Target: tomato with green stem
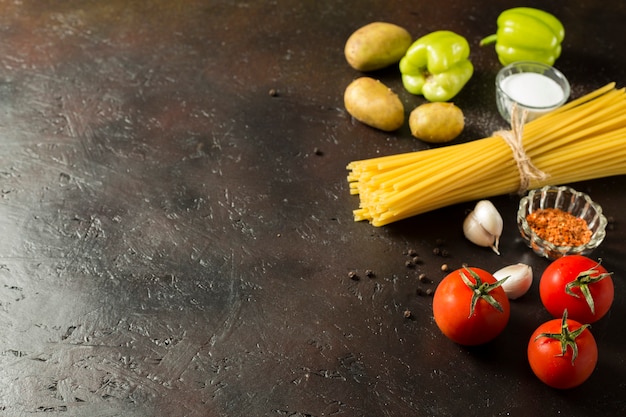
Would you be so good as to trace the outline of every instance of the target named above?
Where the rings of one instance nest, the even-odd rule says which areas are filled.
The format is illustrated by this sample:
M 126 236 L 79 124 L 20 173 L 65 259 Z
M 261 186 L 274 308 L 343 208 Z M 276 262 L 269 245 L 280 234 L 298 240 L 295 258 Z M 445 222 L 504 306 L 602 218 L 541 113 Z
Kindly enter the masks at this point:
M 492 274 L 479 268 L 465 267 L 449 273 L 438 285 L 433 297 L 433 313 L 436 324 L 445 336 L 458 344 L 470 346 L 483 344 L 492 340 L 502 332 L 508 323 L 510 315 L 510 303 L 501 285 L 506 279 L 498 281 Z
M 568 319 L 567 309 L 561 319 L 554 319 L 546 322 L 539 326 L 531 336 L 527 349 L 528 361 L 533 372 L 540 380 L 549 386 L 559 389 L 569 389 L 580 385 L 590 377 L 596 367 L 598 359 L 598 352 L 596 340 L 589 329 L 589 324 L 582 324 L 577 321 Z
M 566 309 L 570 318 L 583 323 L 593 323 L 606 315 L 612 305 L 614 297 L 614 288 L 611 274 L 600 263 L 582 255 L 567 255 L 552 262 L 544 271 L 541 277 L 539 287 L 541 301 L 547 310 L 556 318 L 561 317 Z

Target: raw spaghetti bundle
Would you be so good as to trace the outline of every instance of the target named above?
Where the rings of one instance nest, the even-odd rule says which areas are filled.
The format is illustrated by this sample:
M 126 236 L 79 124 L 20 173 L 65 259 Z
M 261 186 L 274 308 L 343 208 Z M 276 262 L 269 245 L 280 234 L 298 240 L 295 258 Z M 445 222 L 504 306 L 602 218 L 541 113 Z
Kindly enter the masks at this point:
M 496 132 L 489 137 L 461 144 L 352 162 L 348 164 L 350 192 L 360 196 L 360 208 L 354 211 L 354 221 L 368 220 L 373 226 L 380 226 L 449 205 L 511 193 L 520 192 L 550 184 L 560 184 L 626 174 L 626 92 L 612 83 L 569 103 L 554 111 L 530 122 L 512 127 L 512 131 Z

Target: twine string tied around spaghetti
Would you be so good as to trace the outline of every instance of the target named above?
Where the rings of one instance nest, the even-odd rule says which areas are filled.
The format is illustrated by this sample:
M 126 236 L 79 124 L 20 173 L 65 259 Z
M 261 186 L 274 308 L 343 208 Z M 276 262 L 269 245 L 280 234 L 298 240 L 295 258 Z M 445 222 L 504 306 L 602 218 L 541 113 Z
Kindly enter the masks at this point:
M 518 190 L 518 194 L 522 195 L 528 190 L 531 180 L 544 180 L 549 176 L 533 164 L 529 156 L 527 155 L 523 145 L 523 130 L 528 114 L 526 109 L 521 110 L 514 102 L 511 109 L 511 130 L 503 130 L 497 131 L 493 134 L 502 138 L 510 147 L 520 175 L 520 184 Z

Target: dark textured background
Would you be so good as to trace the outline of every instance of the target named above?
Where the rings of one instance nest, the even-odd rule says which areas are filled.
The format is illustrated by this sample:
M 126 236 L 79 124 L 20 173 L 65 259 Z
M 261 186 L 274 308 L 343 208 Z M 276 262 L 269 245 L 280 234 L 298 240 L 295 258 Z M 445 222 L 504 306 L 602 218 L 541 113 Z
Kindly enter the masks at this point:
M 493 271 L 516 261 L 532 264 L 537 278 L 549 262 L 534 255 L 519 239 L 515 223 L 516 195 L 492 198 L 505 220 L 500 257 L 463 239 L 461 221 L 473 202 L 446 208 L 382 228 L 351 220 L 359 199 L 349 195 L 345 165 L 352 160 L 425 148 L 404 129 L 389 135 L 353 122 L 343 108 L 343 89 L 359 74 L 347 65 L 342 54 L 345 40 L 358 27 L 379 19 L 405 26 L 415 38 L 434 30 L 451 29 L 469 38 L 476 73 L 455 101 L 465 112 L 467 127 L 458 142 L 480 138 L 506 126 L 495 110 L 493 81 L 500 66 L 492 48 L 478 48 L 478 41 L 495 30 L 495 19 L 504 8 L 520 5 L 512 1 L 248 1 L 68 1 L 0 0 L 0 415 L 115 416 L 435 416 L 622 415 L 626 410 L 626 335 L 622 327 L 626 316 L 624 176 L 572 184 L 602 204 L 613 223 L 604 244 L 594 253 L 615 276 L 616 299 L 610 315 L 592 327 L 601 351 L 597 369 L 585 386 L 565 392 L 549 389 L 533 376 L 524 357 L 528 336 L 548 316 L 539 301 L 536 282 L 528 295 L 514 302 L 511 321 L 504 333 L 489 345 L 468 349 L 453 344 L 439 333 L 431 316 L 431 298 L 417 293 L 434 288 L 443 275 L 439 266 L 468 263 Z M 576 97 L 612 81 L 624 85 L 626 57 L 622 50 L 626 9 L 622 0 L 526 2 L 554 12 L 567 27 L 563 53 L 556 66 L 569 76 Z M 374 74 L 397 91 L 409 109 L 423 101 L 404 93 L 395 68 Z M 424 261 L 416 270 L 405 267 L 407 249 L 416 249 Z M 432 278 L 432 285 L 418 282 L 420 272 Z M 447 250 L 448 258 L 433 254 L 435 246 Z M 356 271 L 362 279 L 349 280 L 348 271 Z

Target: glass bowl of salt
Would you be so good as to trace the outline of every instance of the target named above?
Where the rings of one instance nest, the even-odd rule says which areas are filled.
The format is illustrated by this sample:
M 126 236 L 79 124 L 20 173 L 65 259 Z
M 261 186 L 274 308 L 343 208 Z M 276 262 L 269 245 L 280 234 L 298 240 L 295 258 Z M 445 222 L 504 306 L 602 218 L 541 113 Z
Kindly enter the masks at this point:
M 570 85 L 567 79 L 560 71 L 553 67 L 542 63 L 529 61 L 520 61 L 507 65 L 499 71 L 496 77 L 496 99 L 499 112 L 506 121 L 510 123 L 513 109 L 515 104 L 519 113 L 525 112 L 525 122 L 531 121 L 561 106 L 568 100 L 570 93 Z

